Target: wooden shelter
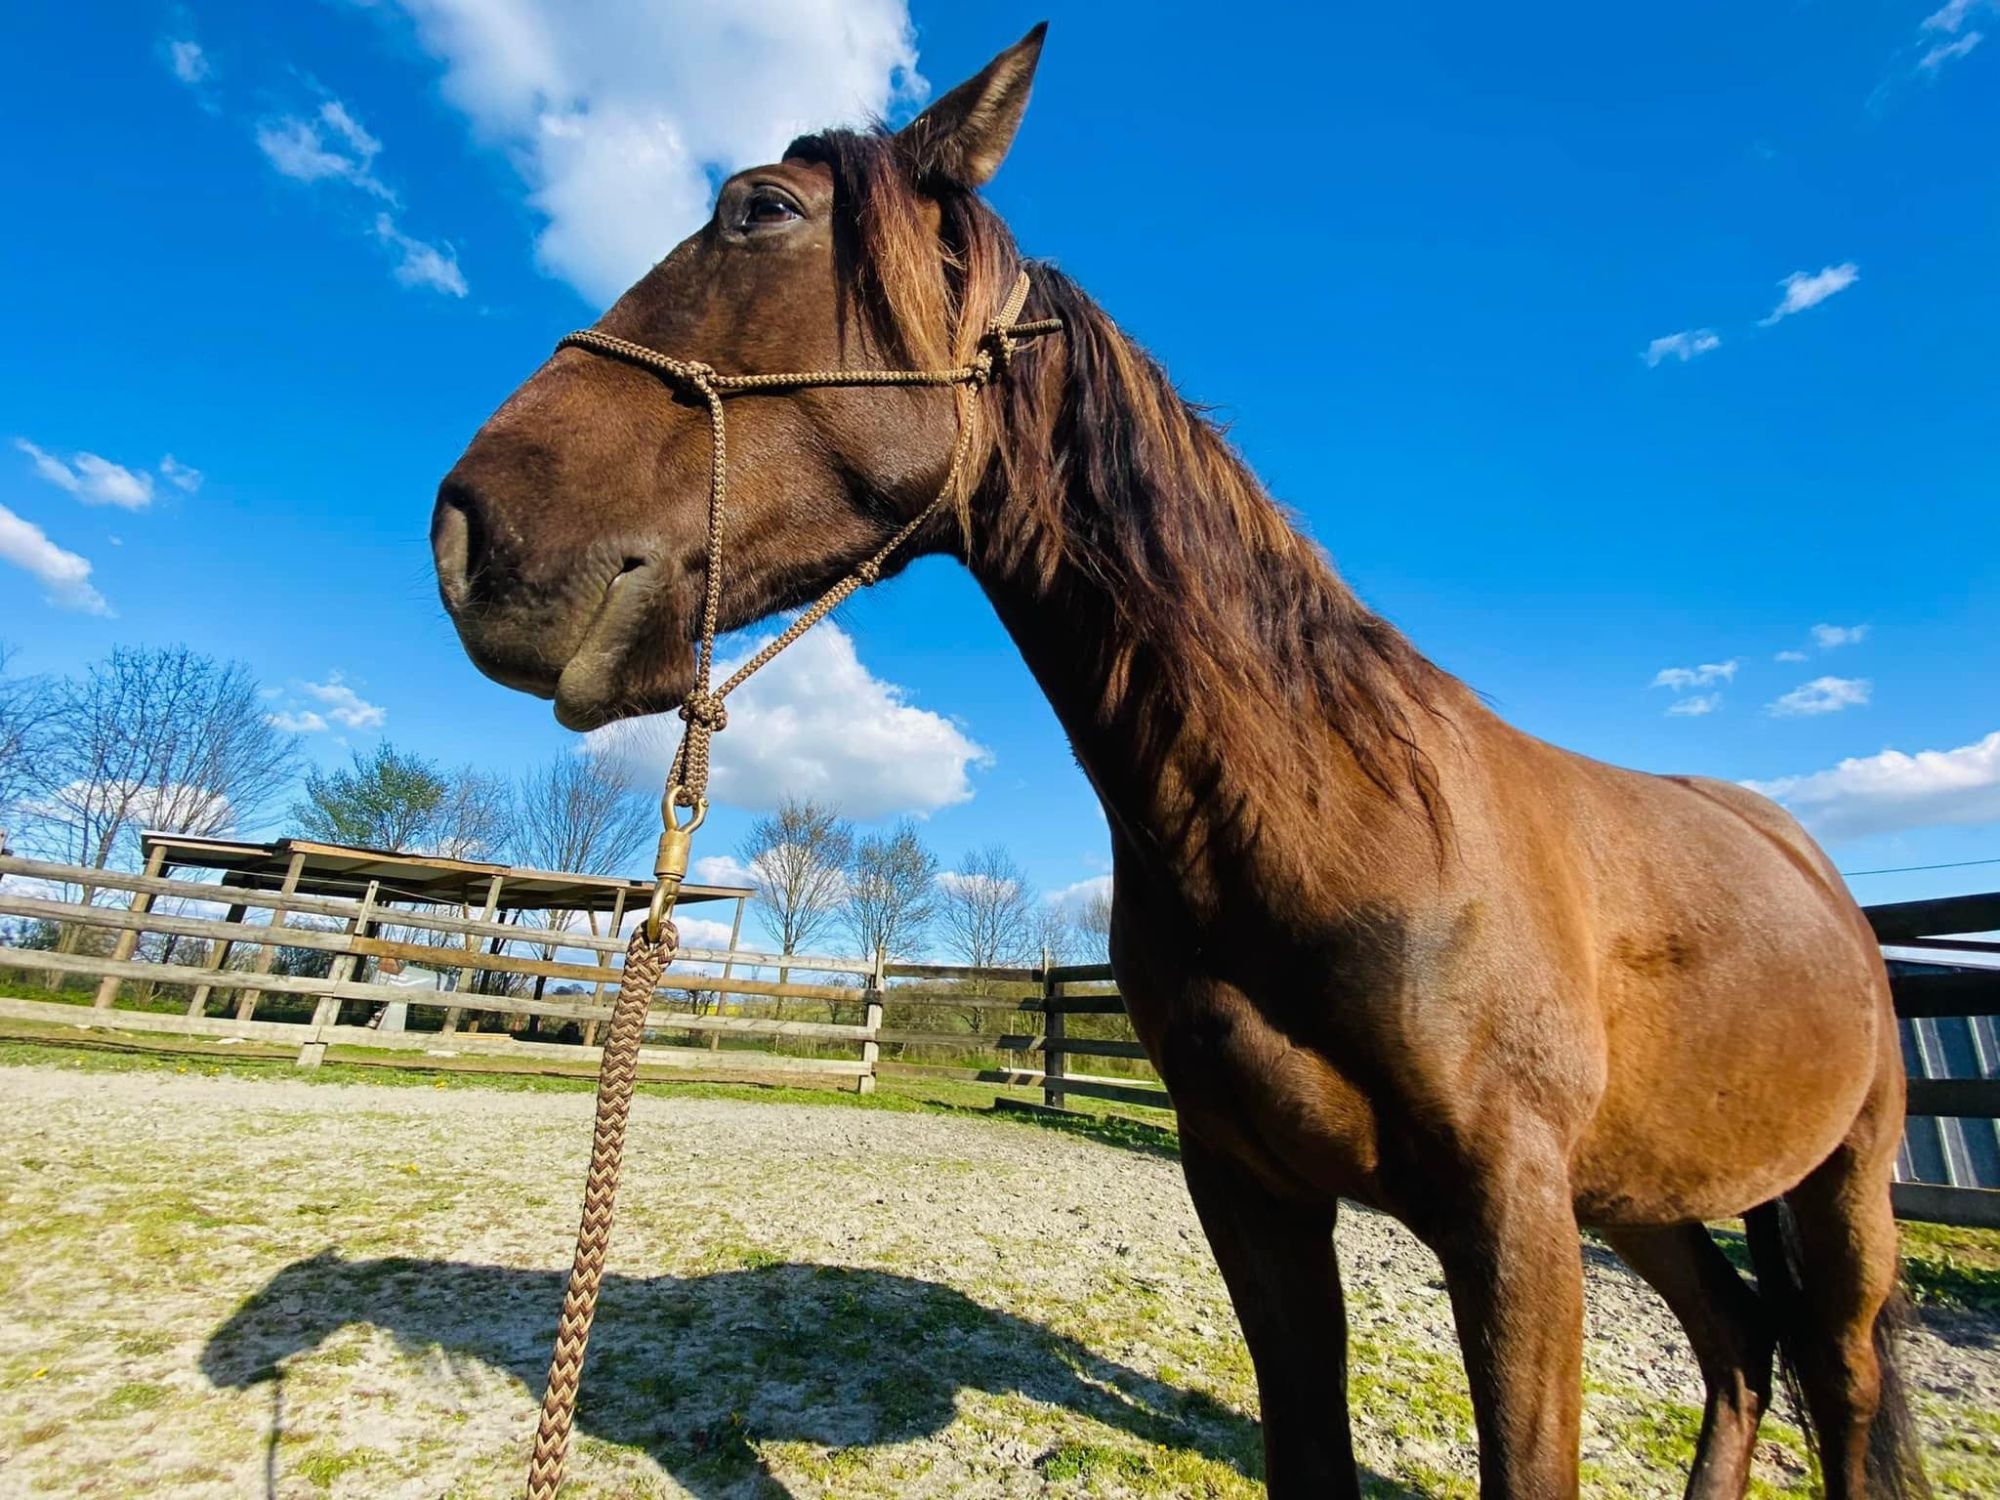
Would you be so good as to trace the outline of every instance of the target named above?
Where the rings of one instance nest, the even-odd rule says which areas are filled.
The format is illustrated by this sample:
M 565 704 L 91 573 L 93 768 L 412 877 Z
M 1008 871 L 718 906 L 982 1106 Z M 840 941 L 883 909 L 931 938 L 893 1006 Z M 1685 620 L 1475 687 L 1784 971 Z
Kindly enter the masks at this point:
M 536 910 L 621 915 L 648 905 L 653 879 L 536 870 L 482 861 L 388 851 L 291 838 L 268 843 L 147 831 L 140 836 L 144 869 L 149 876 L 173 876 L 180 872 L 215 872 L 232 887 L 310 896 L 361 898 L 373 885 L 376 905 L 452 905 L 487 910 L 489 920 Z M 678 906 L 734 900 L 738 932 L 745 902 L 755 893 L 747 887 L 683 884 Z

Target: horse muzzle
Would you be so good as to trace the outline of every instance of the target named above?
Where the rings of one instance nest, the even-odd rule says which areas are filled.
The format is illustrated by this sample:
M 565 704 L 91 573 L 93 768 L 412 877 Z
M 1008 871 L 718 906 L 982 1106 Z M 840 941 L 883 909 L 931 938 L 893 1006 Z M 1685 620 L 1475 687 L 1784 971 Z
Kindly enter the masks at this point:
M 652 559 L 593 544 L 578 556 L 528 557 L 480 488 L 455 471 L 441 486 L 432 518 L 431 542 L 440 595 L 469 659 L 485 675 L 510 688 L 554 701 L 556 716 L 566 727 L 584 731 L 630 715 L 672 709 L 692 682 L 692 659 L 684 628 L 673 628 L 672 581 Z

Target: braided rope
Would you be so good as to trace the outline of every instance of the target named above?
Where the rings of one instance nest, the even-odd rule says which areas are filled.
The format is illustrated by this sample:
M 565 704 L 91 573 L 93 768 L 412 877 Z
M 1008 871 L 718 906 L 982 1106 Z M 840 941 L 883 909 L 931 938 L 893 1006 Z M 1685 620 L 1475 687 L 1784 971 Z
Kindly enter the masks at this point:
M 527 1479 L 527 1500 L 552 1500 L 561 1484 L 570 1442 L 581 1374 L 607 1254 L 625 1136 L 646 1014 L 663 970 L 677 947 L 677 933 L 668 922 L 659 941 L 648 941 L 642 927 L 631 938 L 600 1067 L 592 1148 L 574 1259 L 564 1299 Z
M 650 369 L 702 400 L 710 423 L 710 459 L 705 576 L 696 659 L 696 681 L 678 712 L 687 726 L 671 772 L 663 814 L 671 827 L 675 805 L 698 809 L 690 831 L 705 808 L 712 735 L 727 726 L 724 698 L 858 590 L 879 581 L 885 563 L 967 487 L 979 416 L 975 392 L 1009 371 L 1020 339 L 1060 331 L 1060 319 L 1019 322 L 1031 284 L 1023 270 L 966 365 L 935 371 L 849 370 L 727 375 L 594 330 L 573 332 L 557 348 L 573 347 Z M 943 480 L 935 498 L 715 689 L 711 684 L 724 572 L 727 466 L 725 396 L 824 386 L 890 387 L 952 386 L 957 429 Z M 643 923 L 632 935 L 601 1061 L 592 1152 L 577 1241 L 528 1473 L 526 1500 L 554 1500 L 564 1475 L 584 1359 L 601 1284 L 646 1013 L 663 970 L 678 947 L 674 927 L 662 919 L 656 941 Z M 660 892 L 671 894 L 663 867 Z

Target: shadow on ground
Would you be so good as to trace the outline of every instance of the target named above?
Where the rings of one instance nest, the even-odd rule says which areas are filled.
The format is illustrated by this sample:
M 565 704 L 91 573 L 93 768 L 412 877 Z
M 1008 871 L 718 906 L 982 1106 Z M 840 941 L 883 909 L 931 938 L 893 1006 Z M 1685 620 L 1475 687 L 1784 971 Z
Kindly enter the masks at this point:
M 1010 1392 L 1086 1415 L 1158 1448 L 1205 1457 L 1255 1479 L 1262 1471 L 1257 1425 L 1211 1399 L 1140 1375 L 1036 1324 L 986 1307 L 952 1289 L 904 1276 L 842 1267 L 775 1264 L 687 1279 L 606 1276 L 578 1417 L 579 1435 L 644 1450 L 694 1496 L 787 1495 L 757 1455 L 759 1440 L 795 1440 L 842 1448 L 900 1443 L 937 1435 L 954 1421 L 959 1391 Z M 354 1324 L 387 1330 L 405 1350 L 471 1356 L 540 1391 L 565 1278 L 553 1272 L 402 1258 L 348 1261 L 328 1252 L 283 1268 L 210 1336 L 200 1363 L 211 1383 L 227 1388 L 272 1385 L 273 1426 L 267 1437 L 266 1488 L 276 1494 L 278 1442 L 282 1434 L 282 1362 Z M 1082 1443 L 1036 1447 L 1032 1440 L 1021 1458 L 1052 1478 L 1082 1478 L 1091 1464 L 1132 1462 Z M 1422 1500 L 1421 1494 L 1370 1474 L 1371 1494 Z

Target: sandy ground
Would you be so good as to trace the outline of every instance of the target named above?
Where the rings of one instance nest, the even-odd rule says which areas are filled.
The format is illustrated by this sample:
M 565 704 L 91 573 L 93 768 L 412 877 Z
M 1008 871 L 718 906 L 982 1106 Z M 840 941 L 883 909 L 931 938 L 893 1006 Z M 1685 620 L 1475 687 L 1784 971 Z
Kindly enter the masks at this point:
M 1173 1162 L 1018 1123 L 825 1107 L 646 1097 L 636 1107 L 610 1278 L 591 1351 L 574 1473 L 576 1496 L 1261 1494 L 1249 1363 Z M 589 1096 L 361 1087 L 26 1067 L 0 1069 L 0 1495 L 487 1497 L 516 1491 L 567 1264 L 588 1137 Z M 1349 1212 L 1339 1235 L 1354 1316 L 1354 1423 L 1377 1494 L 1470 1495 L 1471 1425 L 1436 1261 L 1387 1220 Z M 1596 1494 L 1678 1496 L 1700 1390 L 1677 1329 L 1652 1294 L 1604 1257 L 1592 1255 L 1585 1463 Z M 1947 1494 L 2000 1494 L 2000 1332 L 1973 1315 L 1928 1315 L 1910 1364 Z M 1759 1458 L 1762 1493 L 1806 1493 L 1797 1435 L 1773 1421 Z

